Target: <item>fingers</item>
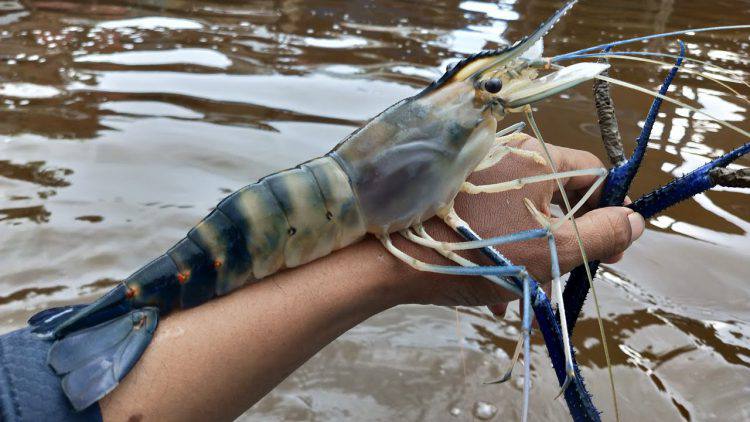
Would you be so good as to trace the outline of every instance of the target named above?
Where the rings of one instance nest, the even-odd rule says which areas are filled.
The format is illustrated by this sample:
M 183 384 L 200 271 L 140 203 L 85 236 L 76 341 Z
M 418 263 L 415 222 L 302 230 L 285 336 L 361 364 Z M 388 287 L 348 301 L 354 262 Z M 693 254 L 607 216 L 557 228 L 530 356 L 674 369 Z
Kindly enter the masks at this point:
M 593 210 L 576 219 L 577 224 L 588 259 L 611 262 L 618 259 L 628 246 L 642 235 L 645 227 L 645 221 L 640 215 L 627 208 L 621 207 L 608 207 Z M 562 274 L 568 272 L 583 262 L 577 240 L 571 222 L 567 221 L 555 232 Z

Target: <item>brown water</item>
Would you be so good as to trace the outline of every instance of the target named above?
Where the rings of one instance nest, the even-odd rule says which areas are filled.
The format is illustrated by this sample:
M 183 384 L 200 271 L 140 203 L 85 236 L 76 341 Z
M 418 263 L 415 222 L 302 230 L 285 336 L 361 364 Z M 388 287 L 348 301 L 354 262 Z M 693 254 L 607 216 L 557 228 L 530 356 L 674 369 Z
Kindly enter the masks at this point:
M 324 153 L 361 123 L 390 104 L 419 90 L 458 57 L 509 42 L 532 30 L 561 3 L 547 0 L 465 1 L 304 1 L 206 2 L 145 0 L 128 2 L 0 1 L 0 332 L 23 326 L 28 315 L 50 306 L 90 300 L 172 244 L 227 193 L 259 177 Z M 750 204 L 747 191 L 717 189 L 678 206 L 650 222 L 648 231 L 622 262 L 599 273 L 599 289 L 613 358 L 623 420 L 750 419 L 750 285 Z M 459 331 L 453 309 L 413 306 L 394 309 L 357 327 L 316 356 L 243 417 L 249 419 L 470 420 L 494 405 L 494 420 L 518 419 L 521 395 L 518 381 L 499 386 L 481 385 L 507 364 L 518 325 L 517 313 L 509 310 L 509 321 L 494 323 L 485 310 L 461 309 Z M 747 1 L 582 1 L 547 39 L 547 54 L 562 53 L 611 39 L 692 27 L 750 23 Z M 738 136 L 687 110 L 665 105 L 632 197 L 644 192 L 744 142 Z M 537 115 L 549 141 L 602 154 L 588 85 L 540 104 Z M 738 70 L 714 76 L 748 78 L 748 31 L 684 37 L 693 56 Z M 607 375 L 590 302 L 574 338 L 587 382 L 607 420 L 612 418 Z M 672 94 L 746 128 L 747 103 L 706 80 L 684 74 L 677 79 Z M 567 420 L 564 402 L 552 400 L 558 388 L 538 334 L 533 353 L 532 418 Z M 613 89 L 621 126 L 629 149 L 651 100 L 639 94 Z M 652 65 L 617 62 L 613 76 L 656 89 L 665 71 Z M 673 41 L 656 41 L 636 48 L 675 52 Z

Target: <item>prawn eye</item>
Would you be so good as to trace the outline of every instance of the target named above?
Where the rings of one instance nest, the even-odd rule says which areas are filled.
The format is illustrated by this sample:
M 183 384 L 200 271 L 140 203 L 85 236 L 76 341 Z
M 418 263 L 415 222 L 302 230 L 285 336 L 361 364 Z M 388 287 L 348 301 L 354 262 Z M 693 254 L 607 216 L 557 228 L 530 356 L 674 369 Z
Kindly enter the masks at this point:
M 493 94 L 497 93 L 501 90 L 502 86 L 502 82 L 500 79 L 496 78 L 491 78 L 484 82 L 484 89 L 488 92 Z

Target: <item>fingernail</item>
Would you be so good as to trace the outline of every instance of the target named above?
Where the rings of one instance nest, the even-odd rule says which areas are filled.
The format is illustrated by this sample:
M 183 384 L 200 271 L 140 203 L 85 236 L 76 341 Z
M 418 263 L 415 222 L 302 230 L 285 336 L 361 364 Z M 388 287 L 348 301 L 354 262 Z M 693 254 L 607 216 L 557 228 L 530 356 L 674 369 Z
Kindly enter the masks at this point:
M 638 213 L 635 212 L 628 215 L 629 222 L 631 227 L 631 237 L 630 241 L 631 243 L 640 238 L 643 233 L 645 229 L 645 221 L 642 216 Z

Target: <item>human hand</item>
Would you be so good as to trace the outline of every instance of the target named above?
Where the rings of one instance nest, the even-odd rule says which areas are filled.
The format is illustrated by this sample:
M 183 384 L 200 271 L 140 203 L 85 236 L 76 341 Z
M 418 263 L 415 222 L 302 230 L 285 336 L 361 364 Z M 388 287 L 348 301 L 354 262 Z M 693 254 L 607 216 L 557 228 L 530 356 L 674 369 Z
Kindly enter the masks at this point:
M 564 207 L 556 182 L 552 181 L 528 184 L 520 189 L 494 194 L 469 195 L 461 192 L 455 200 L 455 210 L 482 238 L 504 235 L 541 226 L 524 205 L 524 198 L 528 198 L 543 214 L 550 217 L 552 203 Z M 642 217 L 628 208 L 620 207 L 595 208 L 600 196 L 601 186 L 576 215 L 576 222 L 589 260 L 599 260 L 610 263 L 620 259 L 625 249 L 644 232 L 645 223 Z M 504 302 L 516 299 L 514 295 L 482 278 L 439 275 L 410 270 L 405 281 L 399 280 L 400 289 L 404 289 L 406 302 L 472 306 L 489 305 L 496 311 L 504 310 Z M 536 280 L 545 284 L 550 281 L 551 266 L 547 239 L 535 239 L 529 241 L 499 246 L 498 250 L 516 265 L 523 265 Z M 469 181 L 477 185 L 503 182 L 527 176 L 550 173 L 550 168 L 525 157 L 510 154 L 493 167 L 471 175 Z M 554 231 L 561 270 L 563 275 L 583 263 L 577 239 L 571 222 L 567 221 Z M 547 145 L 558 172 L 603 167 L 602 162 L 591 153 L 552 145 Z M 394 235 L 393 239 L 398 247 L 421 260 L 448 265 L 456 265 L 426 248 L 413 244 Z M 570 202 L 573 207 L 594 182 L 596 176 L 581 176 L 562 180 Z M 436 239 L 447 241 L 462 241 L 460 237 L 454 233 L 439 219 L 434 218 L 425 223 L 428 232 Z M 525 136 L 508 145 L 524 149 L 544 153 L 538 140 Z M 477 251 L 471 251 L 463 256 L 483 265 L 492 265 Z M 551 217 L 553 223 L 558 219 Z

